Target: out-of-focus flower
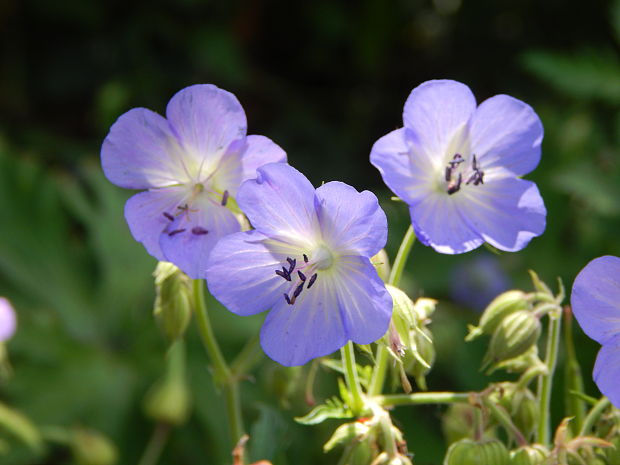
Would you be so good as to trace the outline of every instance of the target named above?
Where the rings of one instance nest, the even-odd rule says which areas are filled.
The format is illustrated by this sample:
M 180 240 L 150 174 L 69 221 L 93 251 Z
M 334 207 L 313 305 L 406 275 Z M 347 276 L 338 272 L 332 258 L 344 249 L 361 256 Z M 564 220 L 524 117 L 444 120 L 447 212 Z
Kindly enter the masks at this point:
M 409 206 L 412 223 L 417 236 L 424 244 L 432 246 L 436 251 L 449 254 L 462 253 L 476 248 L 486 241 L 496 248 L 507 251 L 516 251 L 525 247 L 532 237 L 540 235 L 545 229 L 546 209 L 535 183 L 518 178 L 533 170 L 539 162 L 543 128 L 539 118 L 530 106 L 521 101 L 506 95 L 497 95 L 477 106 L 475 98 L 467 85 L 449 80 L 436 80 L 423 83 L 412 91 L 405 104 L 403 116 L 404 127 L 388 134 L 377 141 L 371 150 L 371 163 L 379 169 L 386 184 Z
M 243 109 L 234 95 L 213 85 L 193 85 L 182 90 L 172 97 L 166 108 L 166 118 L 145 108 L 135 108 L 122 115 L 111 128 L 102 146 L 101 155 L 103 170 L 110 181 L 123 188 L 146 190 L 131 197 L 125 207 L 125 216 L 134 238 L 143 244 L 149 253 L 161 261 L 171 261 L 192 278 L 204 278 L 204 265 L 213 246 L 223 236 L 241 229 L 234 213 L 236 209 L 234 199 L 241 182 L 256 177 L 256 168 L 266 163 L 286 161 L 286 153 L 267 137 L 254 135 L 246 136 L 246 117 Z
M 4 342 L 11 338 L 15 332 L 17 324 L 16 315 L 14 309 L 9 301 L 5 297 L 0 297 L 0 343 Z
M 478 256 L 470 260 L 455 267 L 450 281 L 451 293 L 455 301 L 461 305 L 481 312 L 496 296 L 509 288 L 509 280 L 506 274 L 501 268 L 498 259 L 490 255 Z
M 387 220 L 374 194 L 367 191 L 361 193 L 344 183 L 329 182 L 316 189 L 301 173 L 286 164 L 277 163 L 259 167 L 257 179 L 243 183 L 236 200 L 257 230 L 229 235 L 216 244 L 207 265 L 207 282 L 211 293 L 231 311 L 241 315 L 250 315 L 270 309 L 261 331 L 261 344 L 268 356 L 285 366 L 301 365 L 313 358 L 329 354 L 351 340 L 360 344 L 368 344 L 380 338 L 387 331 L 392 309 L 392 300 L 370 260 L 385 245 L 387 237 Z
M 620 385 L 618 381 L 620 377 L 620 258 L 612 256 L 603 256 L 593 260 L 578 274 L 573 285 L 571 298 L 572 310 L 577 320 L 584 331 L 589 337 L 602 344 L 594 368 L 594 380 L 601 392 L 608 397 L 616 407 L 620 407 Z

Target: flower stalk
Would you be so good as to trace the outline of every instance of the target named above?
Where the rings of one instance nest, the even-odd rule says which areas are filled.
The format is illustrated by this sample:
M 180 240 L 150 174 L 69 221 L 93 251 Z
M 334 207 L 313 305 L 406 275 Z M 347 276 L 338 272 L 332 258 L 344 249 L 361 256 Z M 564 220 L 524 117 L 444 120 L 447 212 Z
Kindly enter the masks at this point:
M 364 406 L 364 402 L 362 396 L 362 390 L 359 379 L 356 366 L 353 343 L 350 340 L 341 350 L 342 358 L 344 367 L 345 379 L 348 388 L 351 395 L 351 403 L 350 407 L 355 415 L 359 415 L 362 413 Z

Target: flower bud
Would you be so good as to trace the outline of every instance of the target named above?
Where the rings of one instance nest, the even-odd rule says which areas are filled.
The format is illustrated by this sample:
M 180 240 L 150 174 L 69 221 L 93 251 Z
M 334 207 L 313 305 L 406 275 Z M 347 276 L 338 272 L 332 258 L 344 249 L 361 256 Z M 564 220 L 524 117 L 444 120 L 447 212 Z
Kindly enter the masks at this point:
M 452 444 L 449 448 L 443 463 L 445 465 L 509 465 L 510 461 L 508 450 L 501 441 L 494 439 L 481 440 L 477 442 L 470 439 L 463 439 Z
M 489 372 L 493 371 L 499 363 L 519 356 L 527 352 L 532 346 L 536 344 L 541 332 L 541 327 L 539 319 L 532 313 L 526 310 L 521 310 L 508 315 L 495 330 L 491 339 L 489 347 L 483 363 L 483 367 L 489 366 Z
M 451 444 L 459 440 L 470 437 L 474 428 L 475 409 L 477 408 L 468 403 L 455 403 L 450 405 L 442 417 L 442 431 L 447 444 Z
M 81 428 L 77 428 L 72 432 L 71 439 L 71 449 L 77 465 L 114 465 L 117 461 L 118 456 L 116 448 L 109 438 L 98 432 L 93 430 Z
M 543 446 L 539 444 L 530 445 L 521 447 L 520 448 L 510 452 L 511 465 L 545 465 L 549 456 L 549 451 Z
M 183 336 L 191 319 L 191 298 L 190 281 L 188 277 L 172 263 L 166 262 L 159 262 L 154 273 L 156 290 L 156 298 L 154 308 L 154 315 L 159 326 L 165 337 L 171 342 Z
M 411 331 L 410 338 L 410 349 L 405 354 L 404 363 L 405 371 L 414 377 L 418 386 L 422 390 L 426 390 L 425 375 L 430 371 L 431 367 L 434 362 L 436 354 L 431 332 L 427 328 L 423 327 L 417 330 Z
M 526 298 L 526 294 L 519 290 L 510 290 L 499 295 L 487 306 L 482 315 L 478 327 L 470 327 L 470 332 L 465 341 L 470 341 L 483 334 L 491 335 L 503 320 L 509 315 L 520 310 L 524 310 L 528 308 L 528 302 Z
M 184 347 L 181 340 L 172 345 L 167 355 L 166 364 L 166 373 L 164 377 L 153 385 L 145 397 L 144 406 L 145 414 L 155 421 L 175 426 L 182 424 L 186 421 L 190 411 L 191 398 L 190 393 L 185 376 L 185 356 Z
M 388 281 L 390 273 L 390 267 L 389 258 L 385 249 L 381 249 L 378 253 L 371 258 L 371 262 L 377 271 L 378 275 L 384 282 Z

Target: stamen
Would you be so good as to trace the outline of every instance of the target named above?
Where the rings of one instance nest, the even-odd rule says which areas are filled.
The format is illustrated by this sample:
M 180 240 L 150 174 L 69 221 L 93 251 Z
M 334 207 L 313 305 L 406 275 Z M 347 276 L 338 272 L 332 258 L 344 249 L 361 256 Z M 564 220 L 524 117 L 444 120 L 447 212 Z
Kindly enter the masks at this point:
M 208 230 L 204 228 L 199 226 L 196 226 L 192 228 L 191 232 L 196 235 L 204 235 L 208 234 Z
M 316 274 L 318 273 L 314 273 L 310 278 L 308 282 L 307 290 L 308 289 L 310 289 L 316 280 L 318 275 Z
M 167 212 L 163 212 L 163 216 L 170 221 L 174 221 L 174 216 Z
M 296 259 L 292 259 L 289 257 L 287 257 L 287 260 L 290 265 L 289 270 L 288 268 L 288 273 L 291 274 L 294 270 L 296 266 Z
M 307 263 L 309 262 L 308 256 L 304 253 L 303 256 L 304 262 Z
M 287 272 L 279 270 L 275 270 L 275 273 L 283 278 L 288 281 L 291 281 L 291 277 Z
M 180 229 L 177 229 L 169 232 L 168 235 L 171 237 L 175 235 L 183 232 L 187 230 L 184 228 Z
M 290 300 L 289 296 L 285 293 L 283 294 L 286 301 L 289 305 L 292 305 L 291 298 Z
M 463 174 L 459 173 L 458 178 L 456 182 L 453 181 L 448 184 L 447 188 L 447 192 L 450 196 L 458 191 L 459 191 L 462 183 L 462 175 Z
M 297 271 L 299 277 L 302 281 L 306 281 L 306 277 L 302 271 L 300 270 Z
M 225 190 L 223 193 L 221 203 L 222 206 L 226 206 L 229 197 L 229 193 L 228 190 Z
M 303 289 L 304 284 L 303 282 L 298 285 L 293 294 L 293 297 L 294 299 L 298 297 L 301 293 Z

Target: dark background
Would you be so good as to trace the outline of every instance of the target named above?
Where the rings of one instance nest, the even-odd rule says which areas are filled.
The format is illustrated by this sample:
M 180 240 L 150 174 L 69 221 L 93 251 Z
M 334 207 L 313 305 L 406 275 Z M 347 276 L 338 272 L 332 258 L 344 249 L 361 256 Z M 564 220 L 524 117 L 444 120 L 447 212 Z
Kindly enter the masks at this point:
M 120 449 L 121 463 L 136 463 L 153 429 L 140 408 L 144 393 L 160 374 L 165 345 L 152 321 L 152 271 L 156 263 L 129 235 L 121 209 L 130 193 L 112 186 L 103 177 L 97 164 L 101 142 L 115 119 L 130 108 L 142 105 L 162 113 L 169 98 L 184 86 L 210 82 L 234 93 L 246 110 L 250 133 L 269 136 L 288 152 L 289 162 L 307 175 L 314 184 L 336 179 L 376 193 L 388 214 L 390 236 L 387 249 L 393 257 L 409 221 L 405 205 L 390 201 L 391 194 L 367 159 L 377 138 L 402 125 L 401 111 L 410 89 L 429 79 L 450 78 L 469 84 L 479 101 L 502 92 L 530 103 L 544 121 L 545 135 L 541 165 L 528 178 L 537 182 L 548 209 L 547 231 L 520 253 L 496 256 L 484 248 L 462 256 L 442 256 L 421 245 L 415 246 L 402 284 L 413 297 L 425 295 L 441 300 L 433 326 L 439 358 L 429 380 L 430 390 L 481 389 L 488 380 L 478 370 L 485 343 L 464 345 L 465 323 L 475 321 L 475 311 L 502 289 L 515 286 L 531 290 L 526 269 L 534 269 L 550 284 L 560 275 L 569 289 L 576 274 L 591 259 L 604 254 L 620 255 L 620 168 L 618 148 L 620 141 L 620 3 L 603 1 L 400 1 L 224 2 L 202 1 L 4 0 L 0 2 L 0 293 L 12 299 L 17 309 L 21 328 L 9 345 L 15 375 L 0 385 L 0 399 L 29 415 L 38 425 L 89 426 L 108 434 Z M 243 387 L 246 421 L 254 438 L 254 456 L 283 464 L 337 463 L 337 453 L 323 456 L 321 446 L 339 423 L 333 419 L 320 427 L 299 426 L 291 419 L 308 411 L 300 394 L 307 369 L 287 370 L 265 360 Z M 216 464 L 229 462 L 221 398 L 213 389 L 205 358 L 192 327 L 189 334 L 190 374 L 196 405 L 188 425 L 174 431 L 161 463 Z M 401 408 L 396 415 L 419 464 L 440 463 L 444 446 L 439 427 L 439 408 Z M 258 329 L 263 317 L 235 318 L 212 303 L 216 330 L 229 359 Z M 71 463 L 66 447 L 54 446 L 44 455 L 33 455 L 15 441 L 5 463 Z M 589 378 L 597 346 L 575 331 L 589 395 L 599 395 Z M 318 383 L 318 398 L 334 392 L 335 377 L 322 370 Z M 554 417 L 562 416 L 558 400 Z

